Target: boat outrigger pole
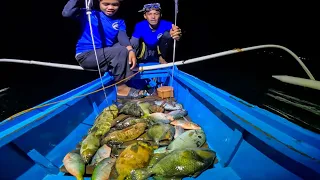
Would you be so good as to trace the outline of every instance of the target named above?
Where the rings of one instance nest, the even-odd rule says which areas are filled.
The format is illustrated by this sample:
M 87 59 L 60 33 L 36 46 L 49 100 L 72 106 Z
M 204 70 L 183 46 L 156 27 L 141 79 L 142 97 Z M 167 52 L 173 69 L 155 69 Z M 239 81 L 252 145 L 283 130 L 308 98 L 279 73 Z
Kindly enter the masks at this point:
M 174 63 L 163 64 L 148 66 L 140 67 L 140 71 L 144 71 L 171 67 L 174 65 L 178 66 L 181 65 L 189 64 L 212 59 L 219 57 L 233 54 L 241 52 L 254 50 L 266 48 L 276 48 L 281 49 L 289 53 L 300 65 L 304 70 L 308 76 L 310 80 L 306 79 L 293 77 L 289 76 L 272 76 L 275 78 L 283 82 L 300 86 L 302 86 L 320 90 L 320 81 L 316 81 L 312 74 L 302 61 L 297 55 L 287 48 L 279 45 L 268 44 L 264 45 L 255 46 L 239 49 L 235 49 L 221 52 L 199 57 L 181 61 L 178 61 Z M 31 64 L 45 66 L 60 68 L 78 70 L 85 70 L 80 66 L 63 64 L 43 62 L 26 60 L 6 59 L 0 59 L 0 62 L 22 63 L 27 64 Z
M 0 62 L 9 63 L 15 63 L 24 64 L 37 65 L 50 67 L 66 69 L 79 70 L 84 70 L 81 66 L 73 65 L 63 64 L 55 63 L 45 62 L 29 60 L 10 59 L 0 59 Z

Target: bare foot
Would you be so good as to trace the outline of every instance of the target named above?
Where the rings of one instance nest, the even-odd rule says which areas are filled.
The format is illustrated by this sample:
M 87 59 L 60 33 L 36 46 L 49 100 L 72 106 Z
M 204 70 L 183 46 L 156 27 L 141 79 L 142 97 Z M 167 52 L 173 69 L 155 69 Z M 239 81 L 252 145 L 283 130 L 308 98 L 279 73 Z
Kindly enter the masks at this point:
M 117 95 L 122 96 L 127 96 L 129 93 L 130 89 L 131 88 L 124 84 L 121 85 L 117 86 Z
M 131 88 L 126 85 L 127 84 L 123 84 L 118 86 L 117 85 L 118 92 L 117 90 L 117 95 L 120 96 L 126 96 L 128 95 Z M 141 90 L 139 93 L 139 95 L 141 95 L 145 92 Z

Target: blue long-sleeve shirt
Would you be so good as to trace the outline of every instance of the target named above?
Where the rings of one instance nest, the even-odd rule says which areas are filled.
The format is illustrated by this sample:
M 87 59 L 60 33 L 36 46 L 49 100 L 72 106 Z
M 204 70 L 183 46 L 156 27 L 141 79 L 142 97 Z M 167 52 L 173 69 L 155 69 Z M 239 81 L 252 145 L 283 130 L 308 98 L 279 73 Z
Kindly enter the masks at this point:
M 93 35 L 96 48 L 101 48 L 114 46 L 113 45 L 118 42 L 123 46 L 129 46 L 130 42 L 128 37 L 126 33 L 126 25 L 124 20 L 115 16 L 110 17 L 106 15 L 101 11 L 92 10 L 90 15 Z M 69 0 L 62 12 L 62 16 L 71 18 L 79 20 L 81 24 L 82 31 L 81 36 L 78 41 L 76 47 L 76 54 L 88 51 L 93 50 L 92 40 L 90 30 L 88 18 L 85 8 L 81 8 L 82 4 L 79 0 Z

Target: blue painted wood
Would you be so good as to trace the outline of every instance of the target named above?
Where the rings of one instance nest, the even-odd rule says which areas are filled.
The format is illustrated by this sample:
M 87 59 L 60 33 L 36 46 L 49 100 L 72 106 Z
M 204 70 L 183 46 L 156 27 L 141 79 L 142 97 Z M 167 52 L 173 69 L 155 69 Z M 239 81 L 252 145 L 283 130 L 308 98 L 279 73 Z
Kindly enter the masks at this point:
M 37 151 L 34 149 L 32 149 L 29 153 L 28 151 L 28 156 L 38 165 L 45 169 L 48 173 L 55 174 L 57 174 L 59 172 L 59 168 L 54 165 L 46 158 Z
M 44 111 L 50 107 L 54 106 L 53 105 L 49 105 L 49 106 L 42 107 L 31 111 L 22 115 L 20 115 L 14 118 L 14 120 L 4 120 L 1 122 L 0 123 L 0 131 L 2 131 L 19 123 L 24 120 L 37 114 L 42 111 Z M 49 100 L 44 102 L 38 105 L 42 105 L 45 104 L 62 100 L 69 98 L 74 95 L 82 91 L 91 86 L 95 86 L 97 84 L 101 83 L 100 80 L 101 79 L 97 79 L 77 88 L 66 93 Z M 108 76 L 104 76 L 103 81 L 105 83 L 107 83 L 113 79 L 112 77 Z
M 91 114 L 93 110 L 88 102 L 86 98 L 84 98 L 76 104 L 67 108 L 56 116 L 52 117 L 55 120 L 47 121 L 36 127 L 31 131 L 26 132 L 24 135 L 14 140 L 15 143 L 26 153 L 33 149 L 35 149 L 41 153 L 41 154 L 45 155 L 49 152 L 54 148 L 80 124 L 83 120 L 85 118 Z
M 318 148 L 320 148 L 320 138 L 319 134 L 313 132 L 303 128 L 291 122 L 286 119 L 281 117 L 266 110 L 260 108 L 230 94 L 207 83 L 195 77 L 181 71 L 177 72 L 184 76 L 194 80 L 202 87 L 206 88 L 217 96 L 223 98 L 223 100 L 228 102 L 249 113 L 255 116 L 266 123 L 270 125 L 274 128 L 279 129 L 279 131 L 285 132 L 299 141 L 305 141 Z
M 17 118 L 15 118 L 11 120 L 5 120 L 1 122 L 0 123 L 0 132 L 5 130 L 18 124 L 23 121 L 32 116 L 34 116 L 38 114 L 43 111 L 36 109 L 34 110 L 29 112 L 16 117 Z
M 215 168 L 209 169 L 204 172 L 197 177 L 196 179 L 203 180 L 215 179 L 224 180 L 237 180 L 241 179 L 231 168 L 227 167 L 228 168 Z M 194 179 L 196 178 L 187 177 L 189 178 L 184 178 L 184 180 L 189 180 Z
M 36 164 L 29 169 L 24 172 L 26 173 L 24 173 L 20 176 L 15 179 L 17 180 L 21 180 L 42 179 L 48 174 L 48 171 L 44 170 L 46 169 L 44 168 L 39 165 Z
M 6 180 L 10 180 L 15 179 L 25 172 L 34 165 L 34 162 L 22 151 L 16 146 L 12 143 L 8 143 L 0 148 L 0 179 Z
M 176 75 L 195 89 L 200 90 L 203 95 L 209 96 L 212 101 L 218 106 L 222 105 L 221 109 L 223 109 L 224 114 L 228 114 L 232 119 L 246 129 L 252 129 L 249 133 L 256 134 L 260 134 L 260 137 L 272 140 L 265 143 L 271 142 L 277 144 L 276 148 L 280 151 L 284 150 L 294 158 L 298 158 L 306 165 L 310 166 L 315 170 L 320 172 L 320 164 L 318 163 L 320 156 L 319 149 L 317 149 L 304 142 L 298 142 L 293 138 L 282 132 L 281 132 L 258 119 L 253 115 L 246 112 L 234 105 L 229 103 L 221 97 L 218 96 L 212 92 L 196 83 L 196 82 L 184 77 L 180 74 Z
M 26 132 L 35 127 L 45 122 L 52 117 L 58 114 L 68 107 L 68 106 L 64 105 L 70 103 L 72 104 L 84 98 L 85 97 L 79 98 L 59 103 L 50 107 L 44 111 L 35 115 L 25 119 L 25 120 L 20 123 L 5 130 L 1 132 L 0 133 L 0 147 L 13 140 L 17 138 Z M 84 94 L 95 90 L 101 87 L 101 83 L 96 82 L 94 85 L 88 87 L 80 92 L 77 93 L 72 96 L 79 96 Z M 105 80 L 103 81 L 110 81 L 113 79 L 112 78 L 108 76 L 104 76 Z
M 233 121 L 245 129 L 250 133 L 260 138 L 263 142 L 267 143 L 271 147 L 276 148 L 279 154 L 283 153 L 287 156 L 291 157 L 291 159 L 298 161 L 297 167 L 302 169 L 306 169 L 302 163 L 309 167 L 308 172 L 319 177 L 319 173 L 315 173 L 319 170 L 317 160 L 315 160 L 311 157 L 315 157 L 319 156 L 319 150 L 312 147 L 305 143 L 306 148 L 298 145 L 293 145 L 296 141 L 293 141 L 292 138 L 281 132 L 272 133 L 272 135 L 276 134 L 281 140 L 269 137 L 265 131 L 257 130 L 257 126 L 259 128 L 266 129 L 272 131 L 276 131 L 276 130 L 260 121 L 260 120 L 251 115 L 241 111 L 241 109 L 231 105 L 226 105 L 225 101 L 211 92 L 204 88 L 197 86 L 197 84 L 186 77 L 182 77 L 177 75 L 179 77 L 178 81 L 180 80 L 184 84 L 186 84 L 185 87 L 188 87 L 198 94 L 199 94 L 199 99 L 202 97 L 205 102 L 201 102 L 204 104 L 207 102 L 218 108 L 220 112 L 215 114 L 221 114 L 225 115 Z M 235 113 L 236 114 L 241 117 L 245 117 L 246 121 L 250 119 L 252 124 L 244 123 L 239 117 L 235 117 Z M 299 150 L 303 149 L 308 154 L 302 154 L 295 149 L 298 146 Z M 202 114 L 203 110 L 193 107 L 193 111 L 197 111 Z M 232 114 L 226 107 L 231 108 L 237 112 Z M 220 134 L 222 128 L 219 128 L 219 133 L 213 135 Z M 288 167 L 293 163 L 289 164 L 283 164 Z M 292 143 L 289 145 L 284 143 Z M 196 106 L 199 103 L 195 102 Z M 209 133 L 209 138 L 212 133 Z M 221 150 L 216 152 L 222 152 Z M 311 153 L 311 156 L 307 156 Z M 257 169 L 258 167 L 252 167 Z M 253 169 L 251 172 L 256 170 Z M 220 105 L 223 104 L 224 106 Z M 251 125 L 254 124 L 254 126 Z
M 214 179 L 233 180 L 238 180 L 240 179 L 231 168 L 215 168 L 208 170 L 203 173 L 199 176 L 198 175 L 197 179 L 202 180 Z M 42 180 L 73 180 L 76 179 L 72 176 L 62 176 L 52 175 L 48 175 Z M 183 179 L 190 180 L 195 178 L 185 178 Z M 90 180 L 90 178 L 85 177 L 84 180 Z
M 230 139 L 228 147 L 225 148 L 227 149 L 223 152 L 222 153 L 220 161 L 221 163 L 224 167 L 228 166 L 230 162 L 234 156 L 234 155 L 238 149 L 240 145 L 242 140 L 243 140 L 243 135 L 241 131 L 243 131 L 244 130 L 239 131 L 238 129 L 235 129 L 231 137 L 231 141 Z
M 46 158 L 52 162 L 55 166 L 59 167 L 63 164 L 62 161 L 65 155 L 69 152 L 75 149 L 77 144 L 78 144 L 87 133 L 91 126 L 90 126 L 83 124 L 79 124 L 77 128 L 76 128 L 62 141 L 51 151 L 46 155 Z
M 48 175 L 44 178 L 42 179 L 45 180 L 75 180 L 77 179 L 73 176 L 64 176 L 52 175 Z M 91 178 L 85 177 L 84 180 L 91 180 Z

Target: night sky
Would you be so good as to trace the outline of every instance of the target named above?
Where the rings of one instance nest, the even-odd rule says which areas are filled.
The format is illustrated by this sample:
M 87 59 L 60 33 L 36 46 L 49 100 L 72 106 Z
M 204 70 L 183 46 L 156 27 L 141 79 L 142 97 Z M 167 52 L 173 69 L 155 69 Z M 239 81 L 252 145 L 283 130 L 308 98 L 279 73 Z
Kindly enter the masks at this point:
M 233 49 L 265 44 L 275 44 L 282 45 L 290 49 L 303 59 L 305 63 L 316 79 L 320 79 L 319 67 L 317 64 L 320 58 L 318 44 L 320 39 L 318 23 L 319 12 L 315 3 L 309 3 L 304 2 L 281 4 L 270 1 L 261 1 L 254 3 L 245 3 L 241 1 L 232 2 L 228 1 L 200 1 L 180 0 L 179 6 L 178 25 L 183 31 L 183 37 L 178 44 L 176 60 L 184 60 L 196 57 Z M 78 23 L 62 17 L 61 12 L 68 0 L 43 1 L 35 0 L 33 1 L 5 1 L 1 6 L 1 58 L 32 60 L 70 64 L 77 65 L 74 55 L 76 42 L 79 34 Z M 188 65 L 179 68 L 228 92 L 254 104 L 261 104 L 263 93 L 269 88 L 284 86 L 270 78 L 272 74 L 288 75 L 307 78 L 306 74 L 295 60 L 284 51 L 273 49 L 265 49 L 257 51 L 247 52 L 196 64 Z M 10 87 L 8 94 L 0 98 L 1 120 L 15 113 L 54 97 L 99 77 L 98 72 L 87 72 L 49 68 L 40 66 L 9 64 L 1 63 L 0 68 L 0 89 Z M 157 1 L 149 1 L 125 0 L 121 7 L 120 13 L 124 16 L 130 37 L 135 23 L 143 19 L 143 14 L 136 12 L 142 8 L 143 4 Z M 174 0 L 160 0 L 163 10 L 163 19 L 174 21 Z

